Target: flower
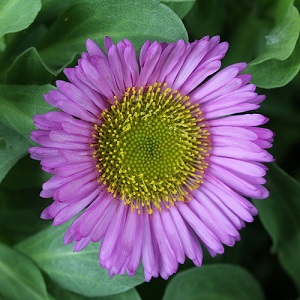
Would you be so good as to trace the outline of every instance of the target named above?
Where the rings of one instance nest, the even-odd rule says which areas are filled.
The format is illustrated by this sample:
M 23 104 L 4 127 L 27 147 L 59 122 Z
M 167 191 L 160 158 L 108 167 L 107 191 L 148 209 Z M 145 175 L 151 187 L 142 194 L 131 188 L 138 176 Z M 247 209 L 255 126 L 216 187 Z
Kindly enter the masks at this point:
M 258 127 L 268 121 L 262 114 L 244 112 L 258 109 L 265 96 L 255 93 L 256 86 L 250 83 L 251 75 L 241 73 L 246 67 L 246 63 L 239 63 L 229 66 L 218 72 L 228 47 L 226 42 L 220 43 L 218 36 L 206 37 L 191 43 L 180 40 L 171 44 L 146 41 L 143 45 L 137 60 L 133 44 L 126 39 L 115 44 L 106 36 L 104 43 L 107 55 L 89 38 L 86 43 L 87 53 L 83 53 L 75 68 L 66 68 L 64 72 L 70 82 L 58 80 L 54 89 L 44 96 L 45 101 L 60 110 L 34 116 L 34 123 L 39 129 L 32 132 L 31 139 L 41 145 L 29 149 L 32 158 L 41 160 L 42 170 L 55 175 L 43 185 L 41 197 L 53 198 L 54 202 L 42 212 L 42 219 L 54 219 L 54 225 L 59 225 L 77 216 L 64 235 L 64 244 L 74 242 L 74 251 L 80 251 L 91 242 L 100 242 L 99 261 L 102 267 L 108 269 L 110 275 L 123 274 L 133 275 L 142 261 L 146 281 L 159 275 L 166 279 L 174 273 L 187 256 L 199 267 L 202 262 L 202 246 L 206 247 L 212 256 L 223 253 L 225 245 L 231 246 L 240 239 L 239 230 L 257 214 L 257 210 L 245 197 L 261 199 L 268 197 L 268 192 L 262 185 L 267 181 L 263 178 L 267 169 L 262 163 L 274 160 L 265 149 L 272 146 L 273 134 L 270 130 Z

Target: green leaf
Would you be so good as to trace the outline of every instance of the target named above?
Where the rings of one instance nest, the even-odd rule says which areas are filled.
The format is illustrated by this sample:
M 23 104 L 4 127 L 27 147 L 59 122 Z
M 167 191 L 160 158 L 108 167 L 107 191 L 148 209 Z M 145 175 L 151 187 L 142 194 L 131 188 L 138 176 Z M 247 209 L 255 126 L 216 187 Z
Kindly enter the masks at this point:
M 297 107 L 298 95 L 298 90 L 292 87 L 299 85 L 295 79 L 291 84 L 279 89 L 273 89 L 265 92 L 267 97 L 260 108 L 260 112 L 270 118 L 270 126 L 272 131 L 276 133 L 275 144 L 276 146 L 271 149 L 272 152 L 276 158 L 276 161 L 279 165 L 284 164 L 285 168 L 290 170 L 289 165 L 295 170 L 297 166 L 291 156 L 291 151 L 297 152 L 297 144 L 300 139 L 300 110 L 295 108 Z M 298 161 L 298 166 L 300 166 L 300 161 Z
M 284 60 L 288 58 L 294 50 L 297 40 L 299 36 L 299 26 L 300 28 L 299 15 L 298 11 L 292 3 L 294 1 L 289 1 L 291 4 L 287 7 L 286 12 L 283 19 L 274 27 L 270 34 L 266 36 L 266 46 L 263 52 L 255 59 L 251 63 L 251 65 L 256 65 L 262 63 L 267 60 L 272 59 Z
M 3 137 L 0 136 L 0 150 L 2 150 L 6 148 L 6 142 Z
M 104 297 L 100 297 L 96 300 L 100 299 L 98 300 L 141 300 L 141 298 L 136 290 L 137 289 L 132 289 L 128 291 L 127 292 L 115 295 L 108 296 Z
M 192 8 L 196 1 L 197 0 L 161 0 L 161 2 L 170 7 L 181 19 L 186 16 L 186 15 Z
M 100 296 L 97 300 L 141 300 L 141 299 L 138 293 L 135 289 L 132 289 L 128 291 L 123 293 L 109 296 L 101 297 Z M 97 299 L 93 299 L 95 300 Z
M 39 162 L 30 158 L 28 155 L 23 158 L 15 165 L 11 169 L 3 181 L 1 186 L 10 189 L 15 190 L 19 190 L 30 189 L 35 188 L 40 189 L 43 183 L 51 178 L 53 174 L 50 174 L 42 170 Z M 27 154 L 27 147 L 25 150 Z
M 37 15 L 41 8 L 41 0 L 25 0 L 27 1 L 19 0 L 0 0 L 0 16 L 1 14 L 0 23 L 0 51 L 4 50 L 5 45 L 2 39 L 5 34 L 10 33 L 17 32 L 26 28 L 32 23 Z
M 51 227 L 33 236 L 17 245 L 18 250 L 32 258 L 34 262 L 54 280 L 58 284 L 62 287 L 71 291 L 88 297 L 105 296 L 120 293 L 130 289 L 144 281 L 143 271 L 140 267 L 135 276 L 131 277 L 125 275 L 123 276 L 117 275 L 111 278 L 106 270 L 100 267 L 98 261 L 99 243 L 92 243 L 85 249 L 77 253 L 73 253 L 71 245 L 64 245 L 62 241 L 63 235 L 67 228 L 68 224 L 57 227 Z
M 20 60 L 22 63 L 23 55 L 28 56 L 28 49 L 34 47 L 41 38 L 45 35 L 49 28 L 44 24 L 37 25 L 35 21 L 31 26 L 25 30 L 20 31 L 15 33 L 7 34 L 5 37 L 6 47 L 4 52 L 0 52 L 0 66 L 1 64 L 0 73 L 0 82 L 4 82 L 8 71 L 13 63 Z M 21 79 L 25 77 L 31 77 L 31 65 L 28 65 L 30 69 L 21 69 L 19 74 L 17 74 Z M 32 57 L 30 61 L 33 61 Z M 23 64 L 26 66 L 28 64 Z
M 35 129 L 32 118 L 36 114 L 44 113 L 53 109 L 42 98 L 42 94 L 47 93 L 52 87 L 51 85 L 35 86 L 7 85 L 0 85 L 0 136 L 5 142 L 5 148 L 0 148 L 0 183 L 7 173 L 16 162 L 27 153 L 27 148 L 34 143 L 30 140 L 30 132 Z
M 297 9 L 293 4 L 293 1 L 283 0 L 279 2 L 280 8 L 284 8 L 283 4 L 290 3 L 290 5 L 286 6 L 285 13 L 281 12 L 277 14 L 277 20 L 276 25 L 268 36 L 266 36 L 266 45 L 264 51 L 255 59 L 250 63 L 247 71 L 253 75 L 253 83 L 260 87 L 267 88 L 272 88 L 284 86 L 290 81 L 291 81 L 298 72 L 300 67 L 300 42 L 297 42 L 299 36 L 300 24 L 299 13 Z
M 29 146 L 29 142 L 22 136 L 18 133 L 6 126 L 0 123 L 0 135 L 1 139 L 0 156 L 0 184 L 8 172 L 17 161 L 27 153 L 27 147 Z M 0 104 L 1 107 L 1 101 Z
M 184 19 L 184 23 L 186 27 L 190 37 L 193 39 L 201 39 L 203 36 L 210 35 L 210 36 L 223 34 L 221 36 L 222 41 L 228 33 L 222 34 L 225 29 L 226 27 L 230 26 L 230 21 L 232 20 L 235 27 L 231 26 L 229 34 L 238 27 L 237 22 L 244 13 L 241 9 L 241 1 L 239 1 L 239 5 L 232 1 L 227 1 L 211 0 L 209 1 L 196 1 L 193 7 L 188 14 Z M 229 12 L 232 17 L 228 18 Z
M 238 266 L 222 264 L 214 264 L 212 265 L 207 265 L 200 268 L 192 268 L 186 271 L 183 271 L 175 275 L 171 280 L 167 287 L 163 300 L 212 300 L 238 300 L 260 300 L 264 299 L 262 289 L 250 273 Z
M 109 296 L 99 297 L 94 297 L 88 299 L 90 300 L 141 300 L 141 299 L 137 291 L 134 288 L 122 293 Z M 51 292 L 51 293 L 56 300 L 64 299 L 71 300 L 86 300 L 87 298 L 81 295 L 74 293 L 71 292 L 64 289 L 60 289 L 57 285 L 49 291 Z
M 30 133 L 34 128 L 32 117 L 36 114 L 44 113 L 53 109 L 42 99 L 42 95 L 48 92 L 52 87 L 51 85 L 33 86 L 11 85 L 0 85 L 0 125 L 1 123 L 10 128 L 20 135 L 21 135 L 31 143 L 29 136 L 30 136 Z M 23 147 L 28 147 L 28 143 L 25 144 L 22 139 L 22 143 L 17 143 L 16 147 L 22 147 L 21 145 L 24 143 Z
M 67 63 L 71 61 L 75 54 L 85 50 L 85 42 L 88 37 L 94 40 L 102 46 L 104 37 L 107 35 L 113 38 L 115 42 L 125 38 L 130 39 L 138 49 L 148 39 L 169 42 L 181 39 L 187 40 L 187 33 L 179 17 L 171 10 L 157 1 L 141 0 L 116 0 L 112 1 L 100 0 L 93 0 L 89 1 L 84 0 L 77 1 L 58 18 L 40 43 L 37 48 L 42 58 L 47 65 L 55 69 L 59 69 Z
M 252 82 L 253 83 L 260 87 L 268 89 L 272 88 L 276 88 L 284 86 L 290 82 L 298 73 L 300 68 L 300 40 L 296 43 L 296 47 L 291 56 L 287 59 L 282 61 L 273 59 L 267 61 L 259 65 L 255 66 L 249 65 L 245 72 L 252 74 L 253 77 Z
M 51 81 L 57 73 L 46 65 L 42 60 L 35 47 L 31 47 L 18 56 L 8 70 L 5 81 L 6 84 L 45 84 Z
M 1 183 L 0 196 L 0 233 L 7 243 L 15 244 L 45 228 L 49 224 L 40 218 L 41 211 L 52 202 L 50 199 L 41 199 L 39 196 L 40 189 L 31 189 L 29 188 L 20 190 L 10 189 L 4 186 L 5 180 Z M 31 172 L 29 169 L 28 173 L 28 177 L 31 178 Z M 18 185 L 17 180 L 14 184 Z
M 299 291 L 300 291 L 300 261 L 299 257 L 300 249 L 300 200 L 300 184 L 279 168 L 276 164 L 272 164 L 268 173 L 267 187 L 270 193 L 270 197 L 264 201 L 260 201 L 256 200 L 255 203 L 259 211 L 259 216 L 264 226 L 270 235 L 273 241 L 272 251 L 277 254 L 280 262 L 283 267 L 292 278 Z
M 42 0 L 42 7 L 40 12 L 36 20 L 38 22 L 47 22 L 54 19 L 70 6 L 73 3 L 79 1 L 77 0 L 63 0 L 65 1 L 57 0 Z
M 42 276 L 40 272 L 36 266 L 27 258 L 20 254 L 16 251 L 0 243 L 0 293 L 5 299 L 14 300 L 33 300 L 37 299 L 40 300 L 44 299 L 48 299 L 45 284 Z

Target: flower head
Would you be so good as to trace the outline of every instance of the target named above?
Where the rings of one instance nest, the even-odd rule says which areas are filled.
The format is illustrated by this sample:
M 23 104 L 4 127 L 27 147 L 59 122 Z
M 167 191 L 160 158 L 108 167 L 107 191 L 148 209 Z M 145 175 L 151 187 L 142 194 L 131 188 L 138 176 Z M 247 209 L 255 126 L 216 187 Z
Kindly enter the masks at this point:
M 74 242 L 74 251 L 80 251 L 90 243 L 102 241 L 99 253 L 99 262 L 112 275 L 126 273 L 132 276 L 142 260 L 146 281 L 159 275 L 167 279 L 188 256 L 199 267 L 202 262 L 202 246 L 206 247 L 212 256 L 223 253 L 225 245 L 232 246 L 240 238 L 239 231 L 246 222 L 251 222 L 258 210 L 244 197 L 266 198 L 269 192 L 264 188 L 266 168 L 261 162 L 272 162 L 272 157 L 265 149 L 272 146 L 273 133 L 268 129 L 257 127 L 267 122 L 265 117 L 257 113 L 245 114 L 245 112 L 257 109 L 265 97 L 255 94 L 255 85 L 249 83 L 251 75 L 241 73 L 246 67 L 246 63 L 237 63 L 217 72 L 228 47 L 227 42 L 220 43 L 218 36 L 187 43 L 181 40 L 170 44 L 146 41 L 143 46 L 138 60 L 133 46 L 127 38 L 115 45 L 109 37 L 105 38 L 106 55 L 91 39 L 86 44 L 88 53 L 83 53 L 76 67 L 63 70 L 70 82 L 56 81 L 57 89 L 43 96 L 46 102 L 61 110 L 34 116 L 34 122 L 39 129 L 32 132 L 31 139 L 41 145 L 29 149 L 32 158 L 40 160 L 43 170 L 55 175 L 43 185 L 42 197 L 53 198 L 54 202 L 42 212 L 42 219 L 54 219 L 54 225 L 60 225 L 80 213 L 67 231 L 64 238 L 65 243 Z

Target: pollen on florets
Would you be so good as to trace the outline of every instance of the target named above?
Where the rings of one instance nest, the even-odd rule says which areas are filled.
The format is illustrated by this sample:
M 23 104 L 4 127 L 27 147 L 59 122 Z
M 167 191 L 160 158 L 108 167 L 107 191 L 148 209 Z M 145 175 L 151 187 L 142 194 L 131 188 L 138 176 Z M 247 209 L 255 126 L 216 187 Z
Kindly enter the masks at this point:
M 188 97 L 183 97 L 178 91 L 167 88 L 165 84 L 156 83 L 146 87 L 141 87 L 137 90 L 133 87 L 127 89 L 122 100 L 115 97 L 115 103 L 101 114 L 101 125 L 95 125 L 95 141 L 91 146 L 95 148 L 94 157 L 98 159 L 99 181 L 106 185 L 109 192 L 115 197 L 120 197 L 126 204 L 130 204 L 133 210 L 145 207 L 150 215 L 154 208 L 159 209 L 173 205 L 175 201 L 188 201 L 188 190 L 195 190 L 202 182 L 204 170 L 207 166 L 207 160 L 209 145 L 209 134 L 201 116 L 201 112 L 198 105 L 193 105 L 188 101 Z

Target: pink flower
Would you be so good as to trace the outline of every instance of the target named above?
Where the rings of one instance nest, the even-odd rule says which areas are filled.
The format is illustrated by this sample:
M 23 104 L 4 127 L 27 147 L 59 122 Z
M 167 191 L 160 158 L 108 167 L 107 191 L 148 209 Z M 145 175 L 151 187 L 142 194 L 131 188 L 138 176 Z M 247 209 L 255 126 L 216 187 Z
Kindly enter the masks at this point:
M 41 218 L 53 219 L 56 226 L 76 217 L 63 238 L 66 244 L 74 242 L 74 251 L 80 251 L 91 242 L 100 242 L 99 261 L 102 267 L 108 269 L 110 275 L 123 274 L 134 275 L 139 263 L 143 264 L 146 281 L 159 275 L 166 279 L 174 273 L 187 256 L 199 267 L 202 263 L 202 246 L 206 247 L 212 256 L 223 253 L 225 245 L 231 246 L 240 239 L 239 230 L 257 214 L 257 210 L 245 197 L 261 199 L 268 197 L 268 192 L 262 185 L 267 181 L 263 178 L 267 169 L 262 163 L 274 160 L 265 149 L 272 146 L 273 134 L 270 130 L 259 127 L 267 122 L 267 118 L 257 113 L 244 113 L 258 109 L 265 96 L 255 94 L 255 85 L 249 83 L 251 75 L 241 74 L 246 68 L 246 63 L 237 63 L 217 72 L 228 47 L 226 42 L 219 43 L 218 36 L 189 43 L 182 40 L 170 44 L 146 41 L 143 46 L 138 60 L 133 45 L 126 39 L 115 44 L 107 37 L 104 42 L 106 54 L 90 39 L 86 44 L 88 53 L 83 53 L 76 67 L 63 70 L 70 82 L 57 80 L 57 90 L 52 90 L 43 97 L 50 105 L 61 110 L 34 116 L 34 123 L 39 129 L 32 132 L 31 139 L 41 145 L 29 149 L 32 158 L 40 160 L 43 170 L 55 175 L 44 184 L 40 197 L 53 198 L 54 202 L 42 212 Z

